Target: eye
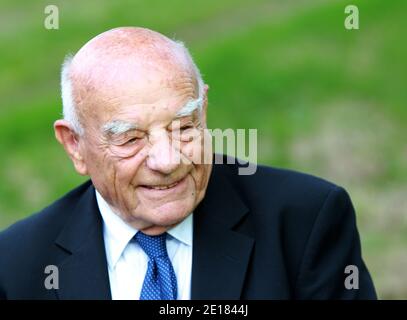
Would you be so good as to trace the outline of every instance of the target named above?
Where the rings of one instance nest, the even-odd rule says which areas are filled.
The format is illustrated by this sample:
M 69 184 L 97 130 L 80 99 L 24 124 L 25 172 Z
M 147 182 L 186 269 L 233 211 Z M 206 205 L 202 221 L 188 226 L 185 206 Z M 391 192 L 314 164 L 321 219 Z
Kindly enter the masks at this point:
M 135 137 L 134 137 L 130 139 L 125 142 L 124 145 L 131 145 L 137 142 L 139 139 Z
M 180 130 L 182 131 L 193 128 L 193 125 L 189 124 L 187 124 L 182 126 L 181 126 Z

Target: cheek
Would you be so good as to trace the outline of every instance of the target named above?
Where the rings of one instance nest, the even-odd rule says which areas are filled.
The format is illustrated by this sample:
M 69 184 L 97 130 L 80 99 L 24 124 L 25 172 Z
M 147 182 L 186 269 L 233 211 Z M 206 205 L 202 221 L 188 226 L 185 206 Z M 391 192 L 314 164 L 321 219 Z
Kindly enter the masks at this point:
M 183 155 L 189 159 L 193 163 L 197 165 L 207 163 L 208 159 L 212 159 L 212 150 L 210 136 L 204 136 L 203 134 L 196 137 L 193 141 L 183 144 L 181 150 Z
M 98 149 L 92 149 L 87 153 L 86 158 L 86 164 L 90 175 L 92 180 L 97 179 L 108 179 L 112 174 L 114 170 L 114 164 L 108 156 L 105 150 Z
M 103 185 L 109 189 L 115 188 L 130 184 L 136 174 L 138 169 L 143 162 L 147 153 L 143 150 L 142 150 L 132 157 L 126 158 L 121 158 L 113 154 L 107 150 L 102 150 L 99 149 L 95 150 L 89 150 L 86 161 L 89 169 L 89 174 L 93 181 L 99 185 Z
M 206 179 L 207 173 L 206 166 L 201 164 L 196 164 L 195 166 L 194 164 L 194 169 L 192 172 L 192 174 L 195 185 L 196 192 L 200 192 L 205 187 L 206 183 Z
M 93 183 L 96 188 L 102 195 L 106 199 L 111 200 L 114 195 L 114 191 L 113 187 L 115 178 L 115 170 L 114 163 L 111 158 L 109 158 L 104 150 L 97 149 L 90 152 L 88 152 L 86 160 L 89 175 Z
M 139 169 L 143 164 L 149 151 L 145 150 L 141 150 L 137 154 L 131 157 L 122 159 L 118 159 L 115 164 L 115 169 L 118 180 L 122 182 L 131 183 L 134 179 Z

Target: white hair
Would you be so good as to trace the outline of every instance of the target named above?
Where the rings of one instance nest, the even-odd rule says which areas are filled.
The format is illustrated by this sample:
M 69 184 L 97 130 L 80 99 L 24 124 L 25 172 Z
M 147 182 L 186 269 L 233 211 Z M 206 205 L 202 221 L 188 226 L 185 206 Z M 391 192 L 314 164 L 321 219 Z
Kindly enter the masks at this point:
M 63 107 L 63 118 L 71 125 L 73 130 L 79 135 L 83 135 L 83 129 L 78 116 L 75 104 L 73 95 L 72 82 L 70 76 L 70 68 L 73 58 L 74 57 L 70 54 L 66 56 L 62 65 L 61 74 L 61 95 Z
M 191 115 L 194 111 L 198 109 L 198 110 L 202 111 L 203 103 L 203 97 L 198 97 L 198 98 L 193 100 L 189 100 L 181 109 L 177 111 L 176 116 L 177 118 Z
M 129 131 L 134 130 L 140 128 L 137 124 L 121 120 L 114 120 L 107 123 L 102 127 L 102 130 L 105 134 L 118 135 L 126 133 Z M 196 99 L 188 101 L 182 108 L 178 110 L 175 116 L 177 118 L 179 118 L 191 115 L 196 110 L 202 110 L 203 99 L 201 97 Z
M 70 69 L 74 56 L 70 54 L 65 57 L 61 70 L 61 93 L 63 108 L 63 117 L 71 126 L 75 133 L 81 136 L 84 132 L 84 128 L 81 125 L 74 99 L 73 91 L 73 87 L 70 75 Z M 178 49 L 180 49 L 186 59 L 187 64 L 191 67 L 198 85 L 198 98 L 188 101 L 185 107 L 181 110 L 181 113 L 190 112 L 198 107 L 202 114 L 202 110 L 204 99 L 204 83 L 201 74 L 192 57 L 189 51 L 182 41 L 174 41 Z M 180 117 L 180 114 L 176 115 Z
M 182 41 L 174 41 L 178 48 L 183 52 L 184 56 L 187 60 L 187 64 L 191 67 L 194 74 L 197 82 L 198 82 L 198 99 L 196 100 L 200 100 L 200 106 L 198 107 L 202 108 L 203 101 L 204 95 L 204 83 L 199 69 L 195 63 L 189 51 Z
M 128 131 L 137 129 L 138 127 L 136 124 L 125 121 L 119 120 L 114 120 L 104 125 L 102 129 L 104 133 L 116 135 L 119 135 L 128 132 Z

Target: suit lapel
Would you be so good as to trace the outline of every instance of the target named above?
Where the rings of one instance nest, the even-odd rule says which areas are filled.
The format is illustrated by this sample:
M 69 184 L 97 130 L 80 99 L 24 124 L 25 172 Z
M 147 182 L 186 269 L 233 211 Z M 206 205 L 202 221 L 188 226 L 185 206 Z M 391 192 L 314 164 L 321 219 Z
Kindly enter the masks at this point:
M 59 271 L 59 289 L 55 291 L 60 299 L 111 299 L 110 287 L 107 266 L 103 236 L 102 220 L 97 205 L 94 188 L 90 185 L 79 201 L 75 211 L 72 215 L 71 218 L 57 238 L 56 243 L 60 248 L 66 252 L 65 259 L 62 259 L 58 265 Z
M 253 239 L 232 229 L 247 215 L 248 209 L 242 201 L 234 188 L 226 177 L 224 165 L 214 165 L 207 191 L 204 199 L 194 212 L 194 227 L 191 299 L 240 299 L 245 277 L 254 243 Z

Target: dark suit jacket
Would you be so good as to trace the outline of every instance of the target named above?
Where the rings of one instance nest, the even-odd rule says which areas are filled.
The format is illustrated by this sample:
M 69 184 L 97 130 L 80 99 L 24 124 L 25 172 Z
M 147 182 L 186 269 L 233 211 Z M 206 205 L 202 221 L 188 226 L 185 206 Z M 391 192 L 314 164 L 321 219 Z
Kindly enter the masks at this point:
M 259 166 L 257 172 L 250 176 L 238 176 L 237 165 L 214 165 L 205 198 L 194 212 L 193 257 L 191 291 L 191 299 L 375 299 L 376 295 L 371 278 L 361 256 L 360 242 L 351 200 L 344 189 L 321 179 L 308 175 L 285 170 Z M 0 234 L 0 299 L 111 299 L 103 236 L 102 220 L 97 206 L 93 184 L 88 181 L 39 213 L 15 224 Z M 47 290 L 43 284 L 47 276 L 44 272 L 47 265 L 56 265 L 59 269 L 59 289 Z M 359 289 L 346 290 L 344 283 L 348 275 L 344 271 L 347 265 L 356 265 L 359 270 Z

